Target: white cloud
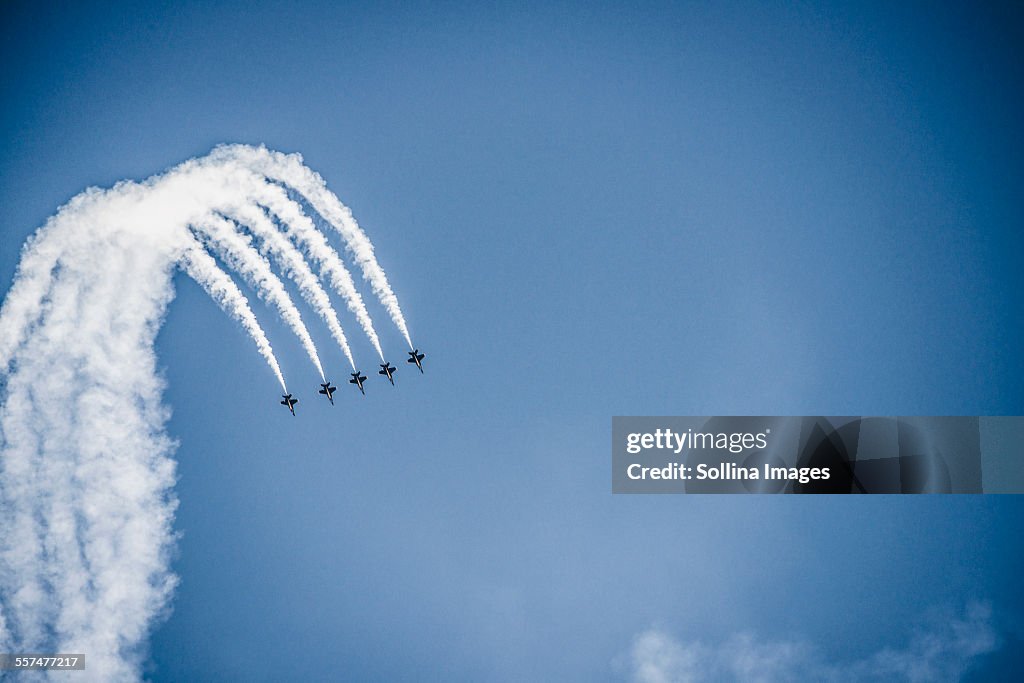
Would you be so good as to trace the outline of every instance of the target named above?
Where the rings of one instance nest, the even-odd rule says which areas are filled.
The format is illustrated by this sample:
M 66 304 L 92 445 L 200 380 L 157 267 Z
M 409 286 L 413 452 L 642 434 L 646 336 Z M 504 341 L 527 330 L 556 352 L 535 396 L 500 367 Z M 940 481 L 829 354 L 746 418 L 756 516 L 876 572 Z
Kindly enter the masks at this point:
M 783 683 L 793 681 L 822 681 L 836 683 L 859 681 L 898 681 L 910 683 L 942 683 L 959 680 L 980 656 L 995 651 L 999 645 L 999 638 L 993 625 L 991 607 L 984 603 L 970 603 L 962 615 L 933 619 L 928 627 L 918 630 L 904 645 L 887 647 L 868 657 L 852 661 L 828 662 L 818 649 L 804 641 L 774 640 L 760 639 L 749 633 L 737 634 L 717 644 L 679 640 L 660 628 L 648 629 L 635 637 L 627 657 L 629 679 L 635 683 L 688 683 L 692 681 L 733 681 L 749 683 Z
M 636 683 L 684 683 L 699 680 L 698 675 L 708 658 L 705 648 L 697 643 L 680 643 L 662 631 L 652 629 L 642 633 L 635 638 L 631 654 L 633 671 L 632 680 Z

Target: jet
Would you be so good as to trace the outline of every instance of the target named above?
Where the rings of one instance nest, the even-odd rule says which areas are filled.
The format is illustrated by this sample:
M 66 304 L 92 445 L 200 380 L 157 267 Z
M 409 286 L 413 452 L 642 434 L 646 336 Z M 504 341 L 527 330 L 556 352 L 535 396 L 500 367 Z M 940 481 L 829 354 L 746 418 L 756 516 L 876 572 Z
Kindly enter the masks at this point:
M 321 384 L 322 389 L 318 393 L 326 396 L 332 405 L 334 405 L 333 398 L 333 392 L 336 391 L 336 387 L 332 386 L 330 382 L 328 382 Z
M 394 387 L 394 383 L 393 374 L 397 368 L 393 367 L 389 363 L 385 362 L 380 365 L 381 370 L 378 371 L 378 374 L 386 376 L 390 382 Z
M 293 398 L 291 394 L 282 395 L 283 400 L 279 403 L 288 407 L 291 412 L 294 417 L 295 413 L 294 406 L 300 401 L 296 398 Z
M 423 374 L 423 368 L 421 362 L 425 356 L 417 349 L 407 353 L 411 357 L 406 361 L 409 363 L 414 363 L 420 370 Z
M 349 383 L 356 385 L 362 394 L 365 396 L 365 392 L 364 390 L 363 383 L 367 378 L 366 376 L 362 375 L 357 371 L 351 374 L 352 378 L 349 381 Z

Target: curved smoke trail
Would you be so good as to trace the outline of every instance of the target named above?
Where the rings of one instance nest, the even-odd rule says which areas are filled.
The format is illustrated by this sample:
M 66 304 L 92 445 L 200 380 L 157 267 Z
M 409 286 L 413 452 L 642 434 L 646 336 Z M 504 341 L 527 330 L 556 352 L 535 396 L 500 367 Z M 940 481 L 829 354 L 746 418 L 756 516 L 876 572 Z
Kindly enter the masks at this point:
M 396 296 L 391 288 L 385 273 L 376 260 L 373 245 L 355 220 L 351 212 L 326 185 L 322 177 L 304 165 L 301 155 L 275 152 L 263 147 L 252 147 L 244 145 L 223 145 L 214 150 L 210 157 L 216 161 L 235 161 L 295 190 L 336 230 L 341 234 L 374 292 L 408 343 L 409 347 L 413 348 L 407 325 Z
M 338 253 L 329 245 L 323 234 L 318 231 L 310 218 L 303 213 L 301 207 L 280 188 L 272 185 L 263 185 L 253 199 L 266 208 L 277 218 L 287 235 L 297 244 L 302 247 L 334 289 L 345 301 L 349 309 L 355 316 L 380 357 L 383 361 L 383 353 L 376 333 L 364 303 L 353 281 L 352 277 Z
M 208 216 L 197 222 L 195 228 L 207 238 L 207 243 L 222 260 L 240 274 L 249 286 L 256 291 L 259 297 L 273 306 L 298 339 L 323 380 L 325 381 L 323 369 L 313 340 L 301 317 L 300 313 L 288 294 L 282 281 L 276 276 L 267 260 L 256 251 L 248 237 L 238 233 L 231 222 L 218 216 Z
M 216 261 L 196 242 L 189 246 L 183 254 L 180 262 L 182 269 L 208 293 L 229 316 L 240 323 L 256 344 L 258 352 L 267 361 L 279 382 L 283 392 L 287 393 L 287 388 L 277 360 L 273 353 L 270 343 L 250 307 L 246 298 L 231 278 L 217 266 Z
M 301 253 L 285 236 L 281 234 L 263 211 L 250 205 L 237 207 L 232 215 L 239 223 L 247 225 L 260 242 L 259 247 L 262 253 L 268 254 L 299 288 L 302 296 L 324 321 L 333 337 L 348 359 L 353 369 L 357 368 L 345 334 L 327 294 Z M 381 353 L 378 339 L 371 326 L 368 336 L 377 351 Z
M 336 313 L 306 264 L 286 244 L 294 240 L 337 290 L 339 273 L 315 236 L 283 224 L 302 220 L 295 215 L 280 221 L 283 236 L 266 233 L 275 227 L 258 198 L 275 197 L 283 184 L 322 206 L 326 188 L 310 188 L 309 178 L 320 179 L 294 156 L 287 157 L 262 149 L 231 146 L 139 183 L 125 181 L 107 190 L 88 189 L 63 206 L 27 243 L 0 315 L 0 652 L 83 652 L 88 664 L 81 680 L 138 681 L 146 637 L 156 618 L 165 613 L 177 581 L 168 564 L 173 540 L 175 445 L 165 432 L 167 412 L 161 403 L 162 386 L 153 344 L 173 295 L 172 277 L 178 267 L 198 282 L 245 330 L 285 391 L 285 381 L 270 344 L 244 295 L 220 264 L 236 269 L 264 297 L 268 286 L 278 292 L 277 308 L 286 319 L 294 308 L 266 260 L 267 255 L 293 279 L 351 359 Z M 348 226 L 344 233 L 365 275 L 408 341 L 403 317 L 366 240 Z M 379 352 L 376 336 L 358 314 L 362 299 L 345 299 Z M 266 159 L 281 161 L 289 173 L 278 173 Z M 305 346 L 307 337 L 295 323 L 291 326 Z M 230 149 L 232 170 L 224 164 L 225 149 Z M 217 250 L 219 265 L 204 242 Z

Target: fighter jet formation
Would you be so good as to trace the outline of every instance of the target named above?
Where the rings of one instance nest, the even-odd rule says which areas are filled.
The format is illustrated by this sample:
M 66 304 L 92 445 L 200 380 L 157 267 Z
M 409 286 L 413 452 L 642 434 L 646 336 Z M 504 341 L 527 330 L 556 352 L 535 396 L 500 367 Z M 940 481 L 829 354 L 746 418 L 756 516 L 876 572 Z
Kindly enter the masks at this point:
M 321 389 L 317 392 L 325 396 L 333 407 L 334 404 L 333 395 L 337 388 L 329 380 L 320 384 Z M 394 374 L 398 368 L 386 362 L 380 365 L 379 375 L 384 376 L 395 387 Z M 349 382 L 357 387 L 365 397 L 365 382 L 368 377 L 357 371 L 352 373 Z M 298 398 L 293 398 L 291 394 L 282 395 L 281 404 L 286 406 L 295 417 L 295 411 L 294 406 L 299 402 Z M 423 368 L 421 362 L 426 356 L 417 350 L 409 353 L 408 363 L 415 363 L 423 374 Z
M 368 376 L 356 371 L 351 374 L 352 379 L 348 380 L 348 384 L 354 384 L 362 395 L 367 396 L 365 384 Z M 394 386 L 394 372 L 399 370 L 386 361 L 380 364 L 381 369 L 376 372 L 383 377 Z M 334 406 L 334 392 L 339 389 L 329 381 L 322 383 L 318 393 L 325 396 Z M 420 352 L 420 348 L 409 352 L 409 362 L 414 362 L 422 374 L 423 370 L 422 361 L 425 355 Z M 295 404 L 299 402 L 299 398 L 293 398 L 291 393 L 282 395 L 282 403 L 295 416 Z

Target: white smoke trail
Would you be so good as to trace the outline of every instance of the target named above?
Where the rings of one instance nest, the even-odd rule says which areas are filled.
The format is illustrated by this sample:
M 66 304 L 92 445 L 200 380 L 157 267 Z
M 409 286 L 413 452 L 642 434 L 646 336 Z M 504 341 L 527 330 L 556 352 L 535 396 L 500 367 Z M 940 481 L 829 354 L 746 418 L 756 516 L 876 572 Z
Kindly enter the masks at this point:
M 287 196 L 281 188 L 274 185 L 262 184 L 253 196 L 253 200 L 264 206 L 277 217 L 289 237 L 303 249 L 337 293 L 342 297 L 350 311 L 356 316 L 357 320 L 382 360 L 384 359 L 379 340 L 368 312 L 351 276 L 342 259 L 317 229 L 310 218 L 303 213 L 301 207 Z
M 51 285 L 51 274 L 56 265 L 59 255 L 52 242 L 43 238 L 60 215 L 53 218 L 31 238 L 24 247 L 15 280 L 9 292 L 3 308 L 3 325 L 0 325 L 0 369 L 6 369 L 16 348 L 22 341 L 26 331 L 40 316 L 42 303 Z
M 289 240 L 285 238 L 263 211 L 257 207 L 247 204 L 243 204 L 231 210 L 230 217 L 249 228 L 260 241 L 261 251 L 270 255 L 284 272 L 296 283 L 303 297 L 324 321 L 333 337 L 348 359 L 352 368 L 357 368 L 344 331 L 327 295 L 302 255 Z M 374 333 L 371 339 L 379 353 L 380 348 Z
M 236 163 L 245 173 L 229 173 L 220 162 L 199 158 L 140 183 L 122 182 L 108 190 L 88 189 L 60 209 L 25 246 L 14 281 L 0 311 L 0 652 L 86 652 L 88 669 L 73 676 L 82 681 L 139 681 L 147 634 L 168 607 L 176 582 L 168 558 L 173 545 L 174 481 L 173 442 L 166 434 L 167 409 L 160 403 L 163 387 L 153 343 L 174 294 L 172 276 L 179 265 L 243 326 L 287 393 L 278 362 L 244 295 L 191 232 L 210 218 L 262 211 L 252 197 L 281 190 L 259 169 Z M 243 269 L 238 243 L 224 245 L 224 263 Z M 308 274 L 282 250 L 280 261 L 306 281 Z
M 324 381 L 324 374 L 317 350 L 309 332 L 302 320 L 301 315 L 281 281 L 274 273 L 269 263 L 253 248 L 248 237 L 238 232 L 231 222 L 219 216 L 209 215 L 195 222 L 193 226 L 207 237 L 207 241 L 221 259 L 239 274 L 260 297 L 276 309 L 281 317 L 297 337 Z
M 216 148 L 210 157 L 216 160 L 235 161 L 293 189 L 304 197 L 315 210 L 335 229 L 341 234 L 361 269 L 364 277 L 405 338 L 410 348 L 413 347 L 405 319 L 396 296 L 393 292 L 386 276 L 376 259 L 373 246 L 354 218 L 351 212 L 326 185 L 322 177 L 304 165 L 301 155 L 276 153 L 262 146 L 257 148 L 241 145 L 227 145 Z
M 0 409 L 0 620 L 0 651 L 90 652 L 88 680 L 131 680 L 137 677 L 140 643 L 173 590 L 176 578 L 167 571 L 174 501 L 170 488 L 174 480 L 173 443 L 162 433 L 167 414 L 158 401 L 163 385 L 156 371 L 153 342 L 171 293 L 170 273 L 187 234 L 170 229 L 190 216 L 194 208 L 182 183 L 168 182 L 158 191 L 145 185 L 123 184 L 108 192 L 88 191 L 64 207 L 30 243 L 0 314 L 0 338 L 4 339 L 3 391 Z M 150 230 L 132 229 L 144 223 Z
M 269 341 L 251 309 L 246 298 L 227 274 L 219 268 L 214 259 L 197 243 L 193 243 L 182 255 L 181 266 L 190 277 L 202 286 L 205 290 L 229 316 L 239 322 L 255 343 L 260 354 L 265 359 L 277 378 L 284 393 L 288 393 L 282 373 Z

